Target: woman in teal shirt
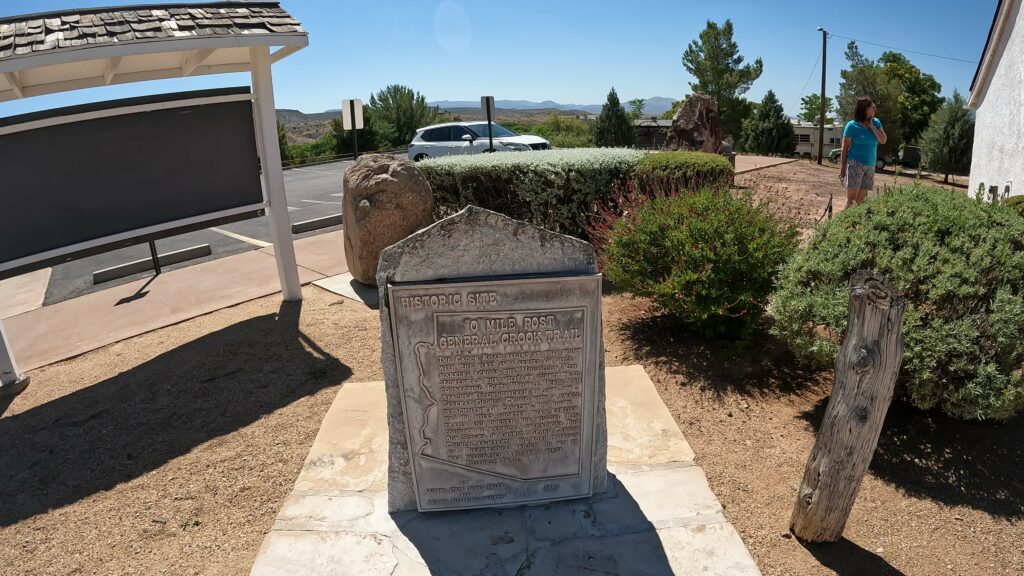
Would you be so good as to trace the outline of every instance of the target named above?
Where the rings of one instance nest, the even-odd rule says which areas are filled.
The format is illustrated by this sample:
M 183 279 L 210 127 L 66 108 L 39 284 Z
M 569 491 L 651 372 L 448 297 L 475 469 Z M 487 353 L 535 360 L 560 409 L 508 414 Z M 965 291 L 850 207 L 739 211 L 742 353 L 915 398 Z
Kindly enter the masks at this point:
M 877 153 L 877 144 L 886 144 L 887 138 L 879 119 L 875 117 L 876 106 L 874 100 L 868 97 L 857 98 L 854 114 L 854 120 L 849 121 L 844 128 L 841 156 L 840 179 L 847 188 L 847 208 L 852 204 L 860 204 L 866 199 L 867 191 L 872 189 Z

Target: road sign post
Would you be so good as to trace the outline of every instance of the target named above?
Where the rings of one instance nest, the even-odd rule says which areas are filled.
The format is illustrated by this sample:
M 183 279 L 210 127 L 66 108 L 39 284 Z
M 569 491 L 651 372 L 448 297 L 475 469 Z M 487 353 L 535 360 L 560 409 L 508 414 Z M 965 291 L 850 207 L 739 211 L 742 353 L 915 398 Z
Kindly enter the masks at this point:
M 495 111 L 494 96 L 483 96 L 481 99 L 481 108 L 484 110 L 487 121 L 489 145 L 487 152 L 494 152 L 493 141 L 493 132 L 492 128 L 493 118 L 496 116 Z
M 352 132 L 353 148 L 353 152 L 356 157 L 358 156 L 358 151 L 357 130 L 364 128 L 363 107 L 360 99 L 344 99 L 342 105 L 342 122 L 344 130 L 349 130 Z

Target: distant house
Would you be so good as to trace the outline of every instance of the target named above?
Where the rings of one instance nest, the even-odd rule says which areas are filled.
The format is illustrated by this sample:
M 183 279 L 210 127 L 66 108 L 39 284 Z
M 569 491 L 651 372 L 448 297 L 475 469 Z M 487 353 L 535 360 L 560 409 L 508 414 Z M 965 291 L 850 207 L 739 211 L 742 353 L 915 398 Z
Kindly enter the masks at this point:
M 972 193 L 983 185 L 988 199 L 993 200 L 1010 196 L 1024 194 L 1024 12 L 1021 0 L 999 0 L 983 54 L 972 83 L 967 107 L 975 111 L 976 120 L 969 188 Z
M 817 159 L 819 129 L 817 125 L 808 122 L 794 121 L 792 123 L 796 140 L 796 147 L 795 154 L 800 157 L 811 159 Z M 834 125 L 825 125 L 825 135 L 823 149 L 823 154 L 827 158 L 830 151 L 841 146 L 842 126 Z
M 638 118 L 634 123 L 635 144 L 637 148 L 648 149 L 660 149 L 664 144 L 669 130 L 672 124 L 672 120 L 665 120 L 654 117 Z

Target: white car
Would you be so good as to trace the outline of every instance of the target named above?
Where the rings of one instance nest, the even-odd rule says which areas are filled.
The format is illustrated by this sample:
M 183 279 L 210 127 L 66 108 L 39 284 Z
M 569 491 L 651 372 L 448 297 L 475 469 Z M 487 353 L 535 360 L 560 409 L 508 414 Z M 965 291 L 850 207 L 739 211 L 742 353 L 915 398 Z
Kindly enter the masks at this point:
M 419 129 L 408 147 L 408 156 L 410 160 L 417 161 L 433 157 L 462 154 L 474 154 L 488 151 L 489 145 L 487 122 L 457 122 L 433 125 Z M 519 135 L 496 123 L 491 123 L 495 151 L 515 151 L 546 150 L 552 148 L 548 141 L 540 137 L 528 135 Z

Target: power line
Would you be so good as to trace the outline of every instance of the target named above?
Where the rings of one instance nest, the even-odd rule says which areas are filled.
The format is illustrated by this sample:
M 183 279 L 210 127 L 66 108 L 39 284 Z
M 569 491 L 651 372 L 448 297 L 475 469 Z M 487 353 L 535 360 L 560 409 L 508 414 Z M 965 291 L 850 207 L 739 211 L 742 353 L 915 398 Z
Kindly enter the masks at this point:
M 791 109 L 796 109 L 806 90 L 808 84 L 814 73 L 821 58 L 822 53 L 819 49 L 819 53 L 812 67 L 799 96 L 798 96 L 793 108 Z
M 971 64 L 977 64 L 977 61 L 957 58 L 940 55 L 905 49 L 877 43 L 862 40 L 831 33 L 829 35 L 865 44 L 886 48 L 900 52 L 903 52 L 943 59 Z

